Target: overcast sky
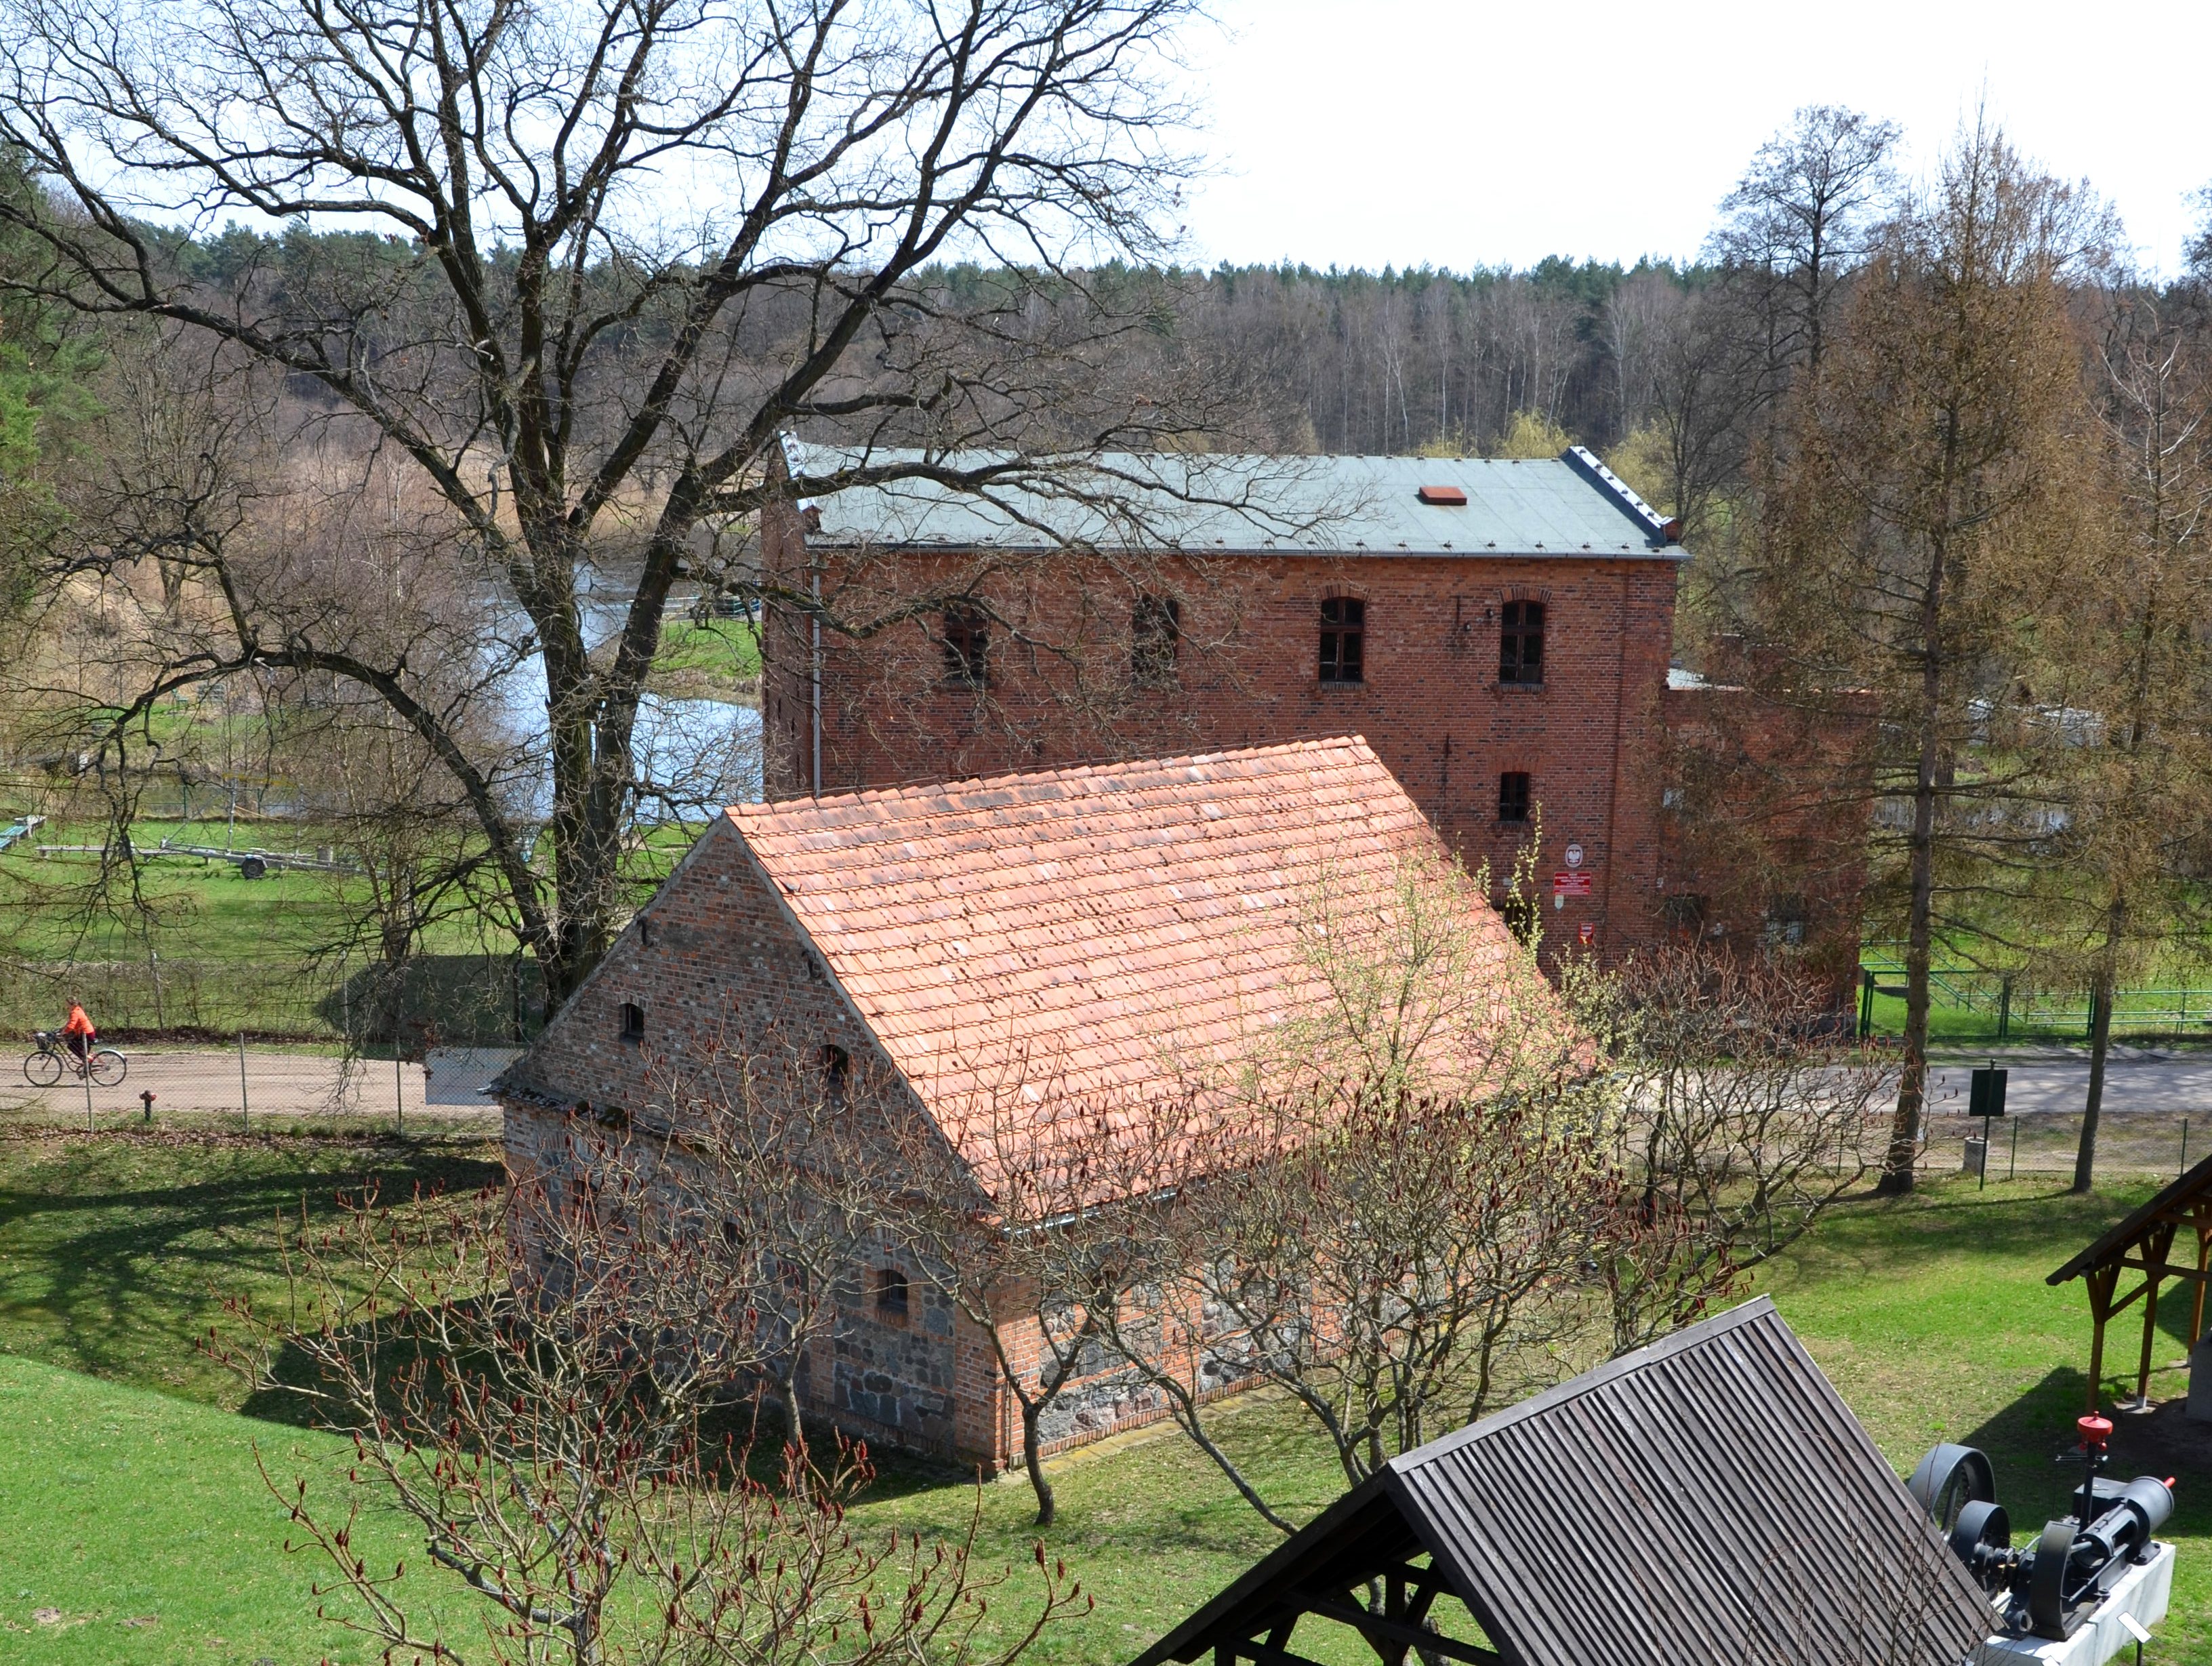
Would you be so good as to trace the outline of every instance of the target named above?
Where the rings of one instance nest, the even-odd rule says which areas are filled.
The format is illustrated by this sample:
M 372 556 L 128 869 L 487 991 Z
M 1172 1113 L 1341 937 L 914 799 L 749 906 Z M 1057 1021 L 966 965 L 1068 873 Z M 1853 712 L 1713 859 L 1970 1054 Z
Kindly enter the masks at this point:
M 1640 254 L 1694 256 L 1722 198 L 1758 145 L 1805 103 L 1844 103 L 1903 126 L 1914 165 L 1929 164 L 1980 100 L 2021 149 L 2063 178 L 2086 177 L 2119 208 L 2139 259 L 2170 272 L 2195 213 L 2189 194 L 2212 181 L 2212 131 L 2202 86 L 2212 62 L 2212 0 L 2148 0 L 2130 8 L 1956 0 L 1832 0 L 1826 5 L 1706 0 L 1486 4 L 1463 0 L 1218 0 L 1226 29 L 1190 40 L 1210 117 L 1205 146 L 1220 173 L 1189 204 L 1189 240 L 1201 263 L 1302 261 L 1318 266 L 1528 264 L 1552 252 L 1632 261 Z

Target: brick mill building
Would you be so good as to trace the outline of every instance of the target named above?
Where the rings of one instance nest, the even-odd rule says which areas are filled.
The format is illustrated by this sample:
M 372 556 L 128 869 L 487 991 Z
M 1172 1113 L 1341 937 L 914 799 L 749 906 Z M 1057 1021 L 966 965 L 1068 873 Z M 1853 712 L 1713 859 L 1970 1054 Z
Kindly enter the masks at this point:
M 1674 935 L 1820 945 L 1845 980 L 1857 957 L 1856 866 L 1808 873 L 1801 841 L 1703 848 L 1676 809 L 1735 797 L 1716 775 L 1785 752 L 1768 711 L 1669 673 L 1678 575 L 1686 556 L 1677 531 L 1585 449 L 1550 459 L 1132 455 L 1105 458 L 1063 485 L 998 485 L 978 496 L 919 477 L 826 491 L 763 524 L 763 561 L 772 588 L 809 596 L 865 635 L 822 629 L 805 605 L 767 608 L 763 708 L 769 798 L 1070 763 L 1359 733 L 1469 868 L 1488 863 L 1497 889 L 1540 822 L 1534 883 L 1552 945 L 1585 943 L 1602 958 Z M 794 478 L 834 484 L 849 466 L 972 466 L 975 458 L 791 447 L 785 459 Z M 1686 799 L 1676 777 L 1685 747 L 1705 755 Z
M 1163 760 L 1060 769 L 738 806 L 719 818 L 502 1083 L 509 1167 L 524 1177 L 571 1160 L 577 1122 L 611 1119 L 645 1137 L 682 1142 L 685 1110 L 661 1087 L 655 1061 L 732 1056 L 732 1043 L 813 1048 L 886 1085 L 891 1101 L 957 1155 L 986 1216 L 1007 1191 L 1010 1166 L 1050 1164 L 1067 1132 L 1055 1105 L 1134 1104 L 1187 1091 L 1188 1061 L 1229 1059 L 1311 991 L 1304 900 L 1324 882 L 1340 907 L 1386 909 L 1401 854 L 1435 850 L 1434 835 L 1394 773 L 1360 740 L 1329 739 Z M 833 1330 L 805 1370 L 812 1409 L 865 1436 L 1000 1468 L 1019 1453 L 1019 1426 L 986 1335 L 932 1290 L 928 1268 L 888 1243 L 873 1268 L 854 1268 Z M 1048 1448 L 1073 1444 L 1157 1414 L 1122 1377 L 1105 1372 L 1074 1384 L 1042 1431 Z M 1512 946 L 1497 915 L 1483 908 L 1471 924 L 1504 957 Z M 1011 1097 L 1029 1109 L 1012 1123 L 998 1116 Z

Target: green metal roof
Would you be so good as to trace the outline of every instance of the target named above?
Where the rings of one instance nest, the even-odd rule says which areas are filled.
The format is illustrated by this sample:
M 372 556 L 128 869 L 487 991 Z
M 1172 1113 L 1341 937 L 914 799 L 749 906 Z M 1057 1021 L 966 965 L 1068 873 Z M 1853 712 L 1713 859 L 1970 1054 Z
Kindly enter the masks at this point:
M 1553 459 L 1513 460 L 1401 457 L 1113 453 L 1073 459 L 1015 459 L 1011 454 L 835 448 L 791 444 L 786 449 L 794 478 L 822 489 L 801 501 L 819 513 L 809 544 L 829 547 L 1089 548 L 1218 553 L 1327 553 L 1341 555 L 1683 559 L 1668 524 L 1582 447 Z M 879 471 L 1009 471 L 973 490 L 928 477 L 883 478 Z M 1421 488 L 1458 488 L 1465 505 L 1444 508 L 1421 502 Z M 837 484 L 859 473 L 870 483 Z

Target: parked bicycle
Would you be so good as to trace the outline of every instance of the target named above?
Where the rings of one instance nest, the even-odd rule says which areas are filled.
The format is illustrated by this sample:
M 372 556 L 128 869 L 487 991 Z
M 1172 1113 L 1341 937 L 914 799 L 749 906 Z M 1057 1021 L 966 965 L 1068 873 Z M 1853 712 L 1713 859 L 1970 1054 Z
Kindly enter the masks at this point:
M 82 1063 L 68 1049 L 58 1031 L 33 1031 L 37 1050 L 27 1056 L 22 1066 L 24 1076 L 33 1086 L 50 1087 L 60 1082 L 65 1073 L 104 1087 L 119 1085 L 127 1074 L 127 1061 L 122 1054 L 112 1048 L 95 1048 Z

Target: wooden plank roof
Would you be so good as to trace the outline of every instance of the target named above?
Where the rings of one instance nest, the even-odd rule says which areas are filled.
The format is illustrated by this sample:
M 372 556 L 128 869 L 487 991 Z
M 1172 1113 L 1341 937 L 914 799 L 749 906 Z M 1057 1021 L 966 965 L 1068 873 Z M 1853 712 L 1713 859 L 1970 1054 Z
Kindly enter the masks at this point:
M 1767 1299 L 1761 1298 L 1392 1461 L 1138 1658 L 1133 1666 L 1194 1661 L 1205 1654 L 1280 1665 L 1291 1660 L 1285 1628 L 1303 1613 L 1339 1619 L 1370 1578 L 1412 1577 L 1407 1560 L 1425 1553 L 1509 1666 L 1645 1666 L 1787 1658 L 1799 1666 L 1959 1666 L 1989 1633 L 1987 1601 Z M 1461 1647 L 1460 1659 L 1492 1657 Z
M 2180 1221 L 2212 1205 L 2212 1157 L 2207 1157 L 2046 1277 L 2047 1285 L 2058 1286 L 2107 1263 L 2116 1262 L 2160 1226 Z

